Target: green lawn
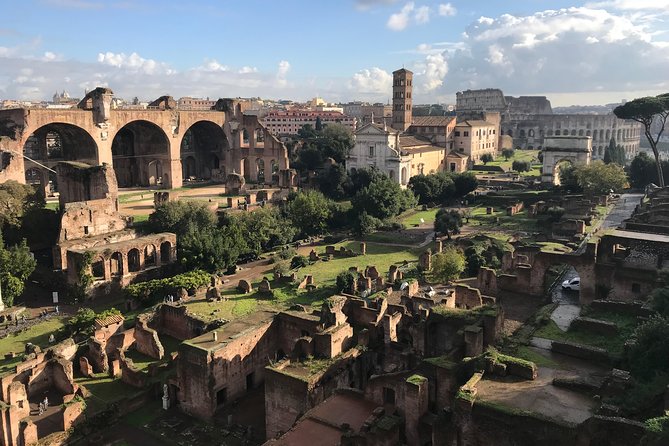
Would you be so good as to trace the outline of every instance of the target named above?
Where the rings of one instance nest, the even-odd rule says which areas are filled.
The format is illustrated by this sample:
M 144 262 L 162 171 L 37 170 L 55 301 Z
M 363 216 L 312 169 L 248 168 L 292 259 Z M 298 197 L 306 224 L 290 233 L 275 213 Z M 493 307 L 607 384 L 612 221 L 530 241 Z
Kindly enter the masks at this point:
M 581 330 L 572 330 L 562 331 L 553 321 L 549 319 L 547 324 L 537 330 L 534 334 L 535 336 L 553 340 L 558 340 L 578 343 L 605 349 L 613 356 L 619 356 L 622 354 L 625 342 L 629 339 L 637 324 L 637 319 L 633 316 L 613 313 L 597 312 L 585 309 L 583 316 L 615 322 L 618 327 L 618 333 L 614 336 L 600 335 Z
M 122 382 L 120 378 L 113 378 L 101 372 L 92 378 L 76 378 L 75 382 L 80 385 L 84 385 L 91 393 L 91 398 L 86 399 L 87 406 L 93 413 L 106 408 L 108 404 L 136 394 L 139 390 L 128 385 Z
M 134 349 L 128 349 L 125 354 L 127 358 L 131 359 L 135 367 L 140 370 L 144 370 L 148 369 L 149 364 L 153 363 L 158 361 L 158 360 L 141 353 Z
M 494 208 L 493 214 L 487 215 L 485 207 L 477 207 L 472 210 L 472 214 L 469 220 L 469 226 L 474 230 L 479 229 L 480 231 L 493 230 L 519 231 L 532 232 L 538 232 L 542 229 L 537 225 L 537 219 L 528 216 L 526 209 L 513 216 L 506 216 L 506 209 Z
M 22 332 L 0 339 L 0 357 L 4 357 L 4 355 L 10 352 L 23 352 L 25 349 L 25 343 L 30 342 L 39 346 L 43 349 L 47 348 L 49 345 L 48 339 L 51 334 L 55 334 L 64 324 L 64 318 L 59 318 L 53 317 L 48 320 L 37 324 Z
M 489 166 L 498 166 L 502 167 L 506 170 L 512 169 L 511 168 L 513 161 L 525 161 L 532 162 L 533 160 L 538 163 L 537 159 L 539 151 L 537 150 L 515 150 L 513 156 L 507 160 L 501 154 L 501 150 L 499 156 L 493 161 L 486 164 Z
M 221 318 L 230 320 L 242 317 L 256 311 L 264 309 L 279 311 L 284 310 L 295 304 L 310 305 L 318 308 L 325 299 L 335 294 L 336 275 L 355 265 L 361 270 L 370 265 L 376 266 L 380 273 L 385 275 L 392 264 L 399 264 L 406 260 L 414 263 L 417 259 L 417 251 L 411 249 L 373 244 L 367 244 L 367 255 L 347 258 L 338 258 L 328 261 L 318 261 L 304 268 L 297 270 L 297 275 L 300 279 L 307 275 L 311 274 L 317 287 L 316 291 L 297 290 L 296 284 L 271 282 L 274 298 L 260 295 L 256 292 L 249 294 L 241 294 L 235 288 L 227 290 L 222 293 L 226 300 L 219 302 L 208 302 L 204 300 L 193 301 L 186 304 L 191 312 L 204 319 L 211 320 Z M 352 241 L 333 245 L 338 249 L 342 246 L 351 249 L 355 252 L 359 252 L 359 242 Z M 252 284 L 256 290 L 262 277 L 258 277 Z M 325 251 L 325 247 L 317 247 L 317 252 L 322 255 Z M 270 273 L 267 278 L 272 278 Z
M 326 262 L 320 261 L 313 264 L 300 270 L 297 274 L 301 277 L 307 274 L 313 274 L 316 286 L 334 286 L 336 277 L 339 273 L 347 270 L 351 267 L 356 266 L 363 271 L 366 266 L 376 266 L 380 273 L 385 275 L 392 264 L 399 264 L 406 260 L 410 262 L 417 261 L 419 250 L 372 244 L 367 244 L 367 255 L 348 258 L 336 258 Z M 339 249 L 340 245 L 351 249 L 355 252 L 359 252 L 359 242 L 345 242 L 334 246 Z M 317 253 L 321 254 L 325 252 L 325 247 L 317 248 Z
M 421 217 L 427 223 L 433 223 L 437 212 L 439 208 L 435 208 L 424 211 L 412 212 L 408 212 L 403 216 L 400 217 L 400 221 L 408 227 L 421 224 Z

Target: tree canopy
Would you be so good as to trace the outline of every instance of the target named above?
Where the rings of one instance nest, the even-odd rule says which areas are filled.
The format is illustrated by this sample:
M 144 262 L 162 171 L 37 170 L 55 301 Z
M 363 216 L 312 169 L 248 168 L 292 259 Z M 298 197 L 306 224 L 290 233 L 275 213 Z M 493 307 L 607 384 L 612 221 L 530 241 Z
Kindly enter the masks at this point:
M 446 234 L 449 240 L 451 239 L 451 235 L 459 233 L 460 228 L 462 225 L 462 217 L 458 210 L 442 208 L 436 213 L 434 227 L 436 232 Z
M 612 137 L 607 147 L 606 147 L 603 161 L 607 164 L 614 163 L 624 166 L 626 161 L 625 157 L 625 153 L 623 147 L 615 144 L 615 141 Z
M 25 283 L 36 267 L 36 261 L 31 255 L 25 240 L 16 245 L 6 248 L 2 236 L 0 232 L 0 286 L 2 294 L 2 299 L 6 306 L 12 306 L 15 299 L 23 293 Z
M 299 229 L 300 233 L 307 236 L 321 234 L 326 230 L 328 221 L 331 216 L 331 212 L 330 201 L 321 192 L 313 190 L 307 190 L 291 194 L 288 199 L 288 203 L 286 208 L 288 217 L 292 222 L 295 227 Z
M 643 188 L 652 183 L 659 184 L 655 162 L 644 152 L 637 154 L 630 164 L 628 172 L 630 185 L 635 188 Z M 661 161 L 663 175 L 664 175 L 665 184 L 669 184 L 669 161 Z
M 432 269 L 431 271 L 433 278 L 441 282 L 449 282 L 453 280 L 458 279 L 465 270 L 466 264 L 465 258 L 461 251 L 453 246 L 447 246 L 441 253 L 437 254 L 432 257 Z
M 45 200 L 43 194 L 30 185 L 25 185 L 13 180 L 10 180 L 0 184 L 0 229 L 6 225 L 15 226 L 20 226 L 21 218 L 28 212 L 33 209 L 43 208 L 45 204 Z
M 611 191 L 616 192 L 621 192 L 627 185 L 627 178 L 622 166 L 615 164 L 606 164 L 598 160 L 586 165 L 579 165 L 575 167 L 574 173 L 578 183 L 584 192 L 592 194 L 607 194 Z
M 371 216 L 383 220 L 395 216 L 412 207 L 416 204 L 415 198 L 412 192 L 408 190 L 402 190 L 399 184 L 381 173 L 380 175 L 374 176 L 370 184 L 358 191 L 351 201 L 355 213 L 359 215 L 365 212 Z
M 659 155 L 658 144 L 665 127 L 666 121 L 669 116 L 669 93 L 665 93 L 654 97 L 649 96 L 635 99 L 617 107 L 613 111 L 616 116 L 621 119 L 629 119 L 638 122 L 644 126 L 644 133 L 653 151 L 655 159 L 658 180 L 661 187 L 665 185 L 663 173 Z M 652 131 L 653 121 L 659 126 L 659 131 L 654 135 Z

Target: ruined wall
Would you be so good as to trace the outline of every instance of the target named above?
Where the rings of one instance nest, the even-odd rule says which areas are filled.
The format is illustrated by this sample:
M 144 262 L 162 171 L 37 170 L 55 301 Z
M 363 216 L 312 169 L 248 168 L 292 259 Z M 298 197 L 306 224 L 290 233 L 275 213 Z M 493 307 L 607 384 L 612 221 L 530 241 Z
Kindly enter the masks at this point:
M 134 331 L 135 345 L 136 350 L 154 359 L 162 359 L 164 355 L 164 349 L 160 341 L 157 331 L 148 327 L 146 321 L 139 317 Z
M 282 372 L 268 367 L 265 374 L 265 418 L 266 436 L 268 439 L 273 438 L 289 430 L 300 417 L 305 414 L 309 407 L 307 399 L 308 395 L 309 384 L 304 380 L 290 376 Z
M 180 391 L 179 395 L 181 408 L 187 413 L 204 418 L 211 418 L 218 405 L 229 403 L 244 395 L 247 390 L 247 378 L 255 386 L 264 381 L 264 370 L 269 358 L 276 354 L 276 334 L 272 328 L 272 320 L 260 325 L 253 327 L 223 342 L 214 341 L 208 351 L 188 344 L 193 343 L 206 342 L 202 337 L 193 339 L 189 342 L 181 344 L 177 372 Z M 225 392 L 225 401 L 216 402 L 218 392 Z
M 182 341 L 188 339 L 201 335 L 204 331 L 206 326 L 205 322 L 188 313 L 188 308 L 184 306 L 164 305 L 160 305 L 153 320 L 154 328 L 163 333 Z

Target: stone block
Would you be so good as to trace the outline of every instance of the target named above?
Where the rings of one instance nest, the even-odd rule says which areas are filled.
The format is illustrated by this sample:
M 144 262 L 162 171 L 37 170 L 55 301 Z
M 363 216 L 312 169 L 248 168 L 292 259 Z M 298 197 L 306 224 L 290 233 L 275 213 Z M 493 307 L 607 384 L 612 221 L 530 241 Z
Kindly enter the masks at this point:
M 251 284 L 248 280 L 242 279 L 239 282 L 237 287 L 240 292 L 247 294 L 252 292 L 253 288 Z

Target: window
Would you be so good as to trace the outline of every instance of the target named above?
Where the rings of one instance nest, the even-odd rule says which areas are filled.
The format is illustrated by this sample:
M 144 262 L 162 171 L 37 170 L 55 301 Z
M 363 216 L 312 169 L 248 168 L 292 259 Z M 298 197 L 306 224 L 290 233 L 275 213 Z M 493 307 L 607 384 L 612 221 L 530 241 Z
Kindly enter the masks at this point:
M 460 132 L 459 131 L 455 131 L 454 134 L 457 138 L 458 137 L 460 136 Z
M 469 132 L 468 131 L 464 131 L 464 132 L 463 136 L 466 137 L 470 136 L 469 135 Z
M 636 293 L 640 293 L 641 291 L 641 287 L 639 283 L 633 283 L 632 286 L 632 292 Z
M 369 146 L 369 157 L 373 157 L 375 156 L 374 151 L 374 146 Z

